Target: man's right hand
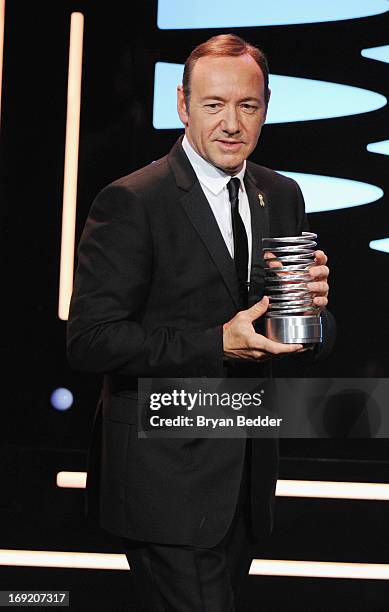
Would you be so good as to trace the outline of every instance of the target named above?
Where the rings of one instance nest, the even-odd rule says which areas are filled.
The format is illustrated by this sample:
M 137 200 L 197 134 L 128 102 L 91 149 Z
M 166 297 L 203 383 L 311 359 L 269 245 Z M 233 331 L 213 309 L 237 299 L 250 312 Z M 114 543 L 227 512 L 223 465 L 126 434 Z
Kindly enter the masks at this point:
M 286 344 L 273 341 L 254 331 L 253 322 L 265 314 L 269 305 L 269 298 L 265 295 L 261 300 L 248 309 L 239 312 L 229 321 L 223 325 L 223 348 L 225 357 L 231 359 L 235 359 L 264 360 L 276 355 L 288 354 L 305 350 L 302 344 Z

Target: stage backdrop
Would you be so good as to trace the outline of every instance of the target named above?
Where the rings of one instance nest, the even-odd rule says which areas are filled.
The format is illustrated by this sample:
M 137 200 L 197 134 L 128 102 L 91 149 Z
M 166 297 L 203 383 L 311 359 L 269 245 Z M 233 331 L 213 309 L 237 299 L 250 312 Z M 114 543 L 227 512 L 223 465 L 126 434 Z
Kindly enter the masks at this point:
M 195 45 L 217 33 L 234 32 L 263 49 L 269 57 L 272 93 L 268 121 L 252 160 L 295 177 L 304 191 L 311 228 L 320 235 L 320 247 L 328 253 L 331 272 L 330 308 L 338 321 L 338 337 L 334 353 L 326 363 L 298 371 L 303 376 L 383 377 L 389 375 L 389 327 L 386 319 L 389 308 L 388 241 L 389 237 L 387 156 L 388 152 L 389 43 L 387 3 L 383 0 L 316 3 L 279 1 L 277 11 L 270 3 L 246 2 L 244 10 L 227 0 L 211 2 L 141 1 L 137 9 L 132 2 L 111 2 L 101 10 L 96 3 L 58 1 L 50 5 L 8 2 L 6 10 L 2 111 L 2 217 L 4 222 L 3 319 L 2 349 L 8 368 L 2 395 L 5 417 L 2 433 L 4 440 L 71 448 L 86 448 L 101 377 L 80 375 L 69 370 L 65 353 L 65 323 L 57 317 L 69 33 L 71 11 L 83 12 L 85 25 L 76 237 L 77 241 L 93 198 L 104 185 L 164 155 L 182 132 L 175 112 L 175 89 L 185 59 Z M 290 443 L 285 452 L 382 456 L 388 451 L 383 443 L 325 441 Z M 50 393 L 59 386 L 71 389 L 75 401 L 70 409 L 59 413 L 50 405 Z M 280 375 L 296 374 L 285 366 Z

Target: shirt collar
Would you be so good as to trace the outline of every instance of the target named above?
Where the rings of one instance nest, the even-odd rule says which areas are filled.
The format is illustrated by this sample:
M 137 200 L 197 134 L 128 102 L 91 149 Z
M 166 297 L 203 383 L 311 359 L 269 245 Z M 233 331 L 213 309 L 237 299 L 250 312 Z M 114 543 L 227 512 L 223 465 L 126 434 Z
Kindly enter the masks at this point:
M 214 195 L 218 195 L 227 184 L 232 177 L 228 174 L 213 165 L 201 157 L 194 149 L 185 135 L 182 141 L 182 146 L 194 170 L 199 181 L 209 189 Z M 240 188 L 244 191 L 244 184 L 243 180 L 246 167 L 246 160 L 244 160 L 242 169 L 234 176 L 240 180 Z

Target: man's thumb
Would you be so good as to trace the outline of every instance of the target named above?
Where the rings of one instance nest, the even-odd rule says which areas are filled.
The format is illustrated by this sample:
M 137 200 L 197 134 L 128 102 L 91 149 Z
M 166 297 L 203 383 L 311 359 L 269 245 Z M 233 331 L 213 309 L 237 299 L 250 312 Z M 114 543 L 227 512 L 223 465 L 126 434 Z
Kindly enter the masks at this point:
M 248 309 L 247 308 L 247 313 L 249 314 L 252 321 L 256 320 L 258 318 L 264 314 L 267 310 L 269 305 L 269 298 L 265 295 L 261 300 Z

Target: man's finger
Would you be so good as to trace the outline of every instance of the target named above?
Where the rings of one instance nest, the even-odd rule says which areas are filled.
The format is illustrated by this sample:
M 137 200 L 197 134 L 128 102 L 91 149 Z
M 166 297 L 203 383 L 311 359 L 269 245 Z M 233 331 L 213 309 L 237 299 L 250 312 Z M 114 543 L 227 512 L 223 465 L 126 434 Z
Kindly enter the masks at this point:
M 327 306 L 328 302 L 328 300 L 326 297 L 322 296 L 315 296 L 313 300 L 314 305 L 321 307 L 323 307 Z
M 262 336 L 260 341 L 262 346 L 261 345 L 261 350 L 271 354 L 276 355 L 284 353 L 293 353 L 305 347 L 301 344 L 289 344 L 281 343 L 274 341 Z M 257 348 L 256 346 L 252 348 Z
M 319 265 L 324 265 L 327 263 L 328 259 L 326 255 L 323 251 L 319 250 L 318 250 L 314 252 L 316 263 Z
M 308 282 L 307 284 L 309 291 L 322 295 L 327 295 L 329 291 L 329 284 L 324 281 L 318 281 L 316 282 Z
M 327 278 L 329 275 L 329 269 L 327 266 L 323 265 L 317 265 L 319 266 L 314 266 L 309 269 L 310 275 L 314 278 Z
M 256 303 L 245 311 L 251 321 L 253 321 L 257 319 L 261 316 L 267 311 L 269 304 L 269 298 L 265 295 L 260 301 Z
M 269 261 L 267 264 L 268 268 L 281 268 L 283 267 L 281 262 L 279 261 L 273 260 L 275 261 Z M 268 260 L 276 257 L 272 252 L 268 251 L 264 253 L 264 259 Z

